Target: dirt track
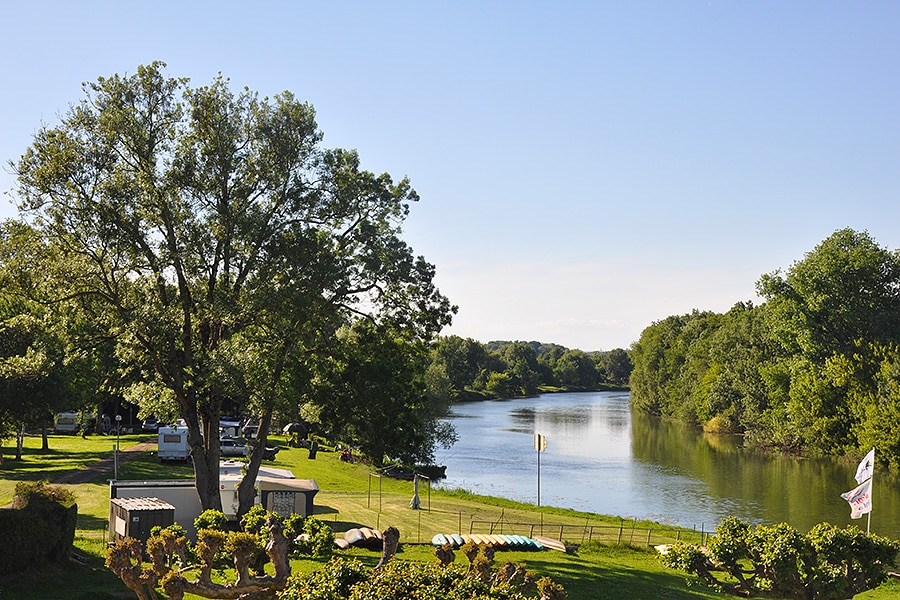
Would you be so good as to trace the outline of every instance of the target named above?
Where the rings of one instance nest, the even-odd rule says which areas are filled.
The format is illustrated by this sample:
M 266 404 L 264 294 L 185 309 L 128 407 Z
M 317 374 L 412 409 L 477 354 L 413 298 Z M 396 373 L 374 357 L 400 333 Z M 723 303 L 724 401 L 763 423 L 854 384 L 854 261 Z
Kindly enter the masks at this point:
M 115 456 L 110 456 L 81 469 L 66 474 L 54 482 L 60 484 L 80 484 L 92 482 L 104 474 L 108 475 L 109 480 L 113 478 L 115 467 Z M 143 452 L 148 451 L 156 447 L 156 441 L 141 442 L 129 448 L 119 451 L 119 465 Z

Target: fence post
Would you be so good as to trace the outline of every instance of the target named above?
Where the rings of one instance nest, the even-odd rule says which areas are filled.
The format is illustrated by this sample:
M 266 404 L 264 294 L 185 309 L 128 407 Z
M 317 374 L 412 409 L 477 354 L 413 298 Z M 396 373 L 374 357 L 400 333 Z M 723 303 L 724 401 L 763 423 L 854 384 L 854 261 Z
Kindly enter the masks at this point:
M 652 528 L 648 527 L 647 544 L 648 547 L 652 546 L 651 545 L 651 538 Z
M 623 531 L 623 525 L 624 521 L 620 521 L 620 525 L 618 534 L 617 539 L 616 545 L 619 545 L 621 542 Z
M 636 523 L 636 517 L 633 517 L 632 526 L 629 544 L 633 544 L 634 535 L 635 531 Z

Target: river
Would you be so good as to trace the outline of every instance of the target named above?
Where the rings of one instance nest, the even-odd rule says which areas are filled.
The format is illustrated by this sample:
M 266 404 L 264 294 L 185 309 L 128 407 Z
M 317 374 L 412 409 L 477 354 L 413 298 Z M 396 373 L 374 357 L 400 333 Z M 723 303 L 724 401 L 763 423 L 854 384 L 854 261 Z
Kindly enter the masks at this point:
M 741 449 L 739 437 L 709 436 L 677 424 L 630 412 L 628 392 L 546 394 L 534 398 L 454 404 L 450 418 L 460 437 L 453 447 L 436 451 L 436 463 L 446 465 L 447 478 L 436 485 L 448 489 L 463 489 L 479 494 L 498 496 L 534 504 L 549 505 L 614 516 L 643 519 L 710 531 L 726 516 L 735 516 L 752 523 L 787 523 L 803 531 L 822 521 L 841 526 L 853 524 L 865 529 L 867 518 L 851 520 L 849 506 L 839 495 L 855 487 L 855 465 L 828 459 L 806 459 L 762 455 Z M 871 532 L 900 539 L 900 479 L 882 470 L 875 470 Z M 534 449 L 534 433 L 545 435 L 548 447 L 540 455 L 540 475 L 538 479 L 538 454 Z

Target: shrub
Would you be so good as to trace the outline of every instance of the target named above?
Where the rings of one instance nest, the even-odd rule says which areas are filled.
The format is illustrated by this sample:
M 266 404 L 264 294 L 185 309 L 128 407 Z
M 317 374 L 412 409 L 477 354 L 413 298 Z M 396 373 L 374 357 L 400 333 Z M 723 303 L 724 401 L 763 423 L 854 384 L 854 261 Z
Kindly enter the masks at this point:
M 473 576 L 470 570 L 453 564 L 445 567 L 435 563 L 392 561 L 378 569 L 369 570 L 356 560 L 332 559 L 323 569 L 307 574 L 293 575 L 279 596 L 280 600 L 404 600 L 412 598 L 419 600 L 527 600 L 536 588 L 543 599 L 561 600 L 567 597 L 563 587 L 543 577 L 535 586 L 522 584 L 524 569 L 517 570 L 513 568 L 510 572 L 522 576 L 491 577 L 484 579 Z
M 15 509 L 22 509 L 28 506 L 36 503 L 45 504 L 58 504 L 67 508 L 73 505 L 75 501 L 73 492 L 63 487 L 54 485 L 48 485 L 47 482 L 39 481 L 35 482 L 21 482 L 16 484 L 12 507 Z
M 222 511 L 220 511 L 213 509 L 207 509 L 198 516 L 194 521 L 194 526 L 197 531 L 204 529 L 212 529 L 220 531 L 224 531 L 227 523 L 227 519 Z
M 302 531 L 298 537 L 294 540 L 294 548 L 298 554 L 316 557 L 326 557 L 332 554 L 334 543 L 334 533 L 332 528 L 322 521 L 314 517 L 307 517 L 302 519 Z
M 710 541 L 706 550 L 694 545 L 676 544 L 661 558 L 667 566 L 697 575 L 710 585 L 733 595 L 816 599 L 821 600 L 845 600 L 881 584 L 886 578 L 885 569 L 893 565 L 900 550 L 900 542 L 865 533 L 854 527 L 841 529 L 826 523 L 818 524 L 806 536 L 784 523 L 773 526 L 760 525 L 755 528 L 733 517 L 725 520 L 716 530 L 717 535 Z M 716 572 L 726 573 L 730 578 L 716 576 Z
M 43 482 L 17 484 L 13 505 L 15 508 L 0 510 L 0 539 L 5 540 L 0 546 L 0 574 L 18 572 L 65 560 L 69 557 L 74 540 L 77 512 L 73 494 L 65 488 L 47 485 Z

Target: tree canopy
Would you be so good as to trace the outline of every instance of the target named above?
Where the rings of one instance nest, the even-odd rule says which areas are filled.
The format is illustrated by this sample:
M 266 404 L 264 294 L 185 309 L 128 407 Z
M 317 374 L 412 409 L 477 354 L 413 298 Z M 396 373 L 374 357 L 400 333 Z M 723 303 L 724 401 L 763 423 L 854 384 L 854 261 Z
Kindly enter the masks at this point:
M 631 379 L 633 406 L 640 410 L 704 427 L 709 432 L 743 433 L 746 444 L 808 454 L 857 454 L 877 445 L 880 459 L 900 468 L 900 439 L 895 426 L 900 401 L 897 366 L 900 362 L 900 253 L 880 247 L 867 233 L 842 228 L 786 270 L 763 275 L 758 282 L 759 293 L 767 300 L 761 305 L 740 302 L 725 314 L 695 311 L 687 315 L 669 317 L 648 326 L 630 352 L 634 367 Z
M 236 93 L 221 75 L 207 86 L 191 88 L 187 79 L 166 77 L 163 62 L 139 67 L 134 75 L 112 75 L 84 85 L 84 99 L 73 105 L 56 126 L 41 128 L 20 160 L 13 165 L 19 180 L 20 209 L 48 249 L 37 268 L 51 281 L 29 289 L 45 303 L 75 302 L 91 311 L 114 341 L 118 360 L 138 367 L 144 388 L 166 390 L 187 423 L 197 485 L 204 508 L 218 508 L 218 422 L 223 401 L 236 393 L 255 402 L 265 423 L 278 402 L 289 402 L 296 389 L 296 367 L 305 353 L 324 351 L 335 330 L 357 317 L 387 323 L 427 339 L 447 324 L 454 309 L 433 284 L 434 269 L 401 239 L 401 225 L 417 195 L 407 180 L 363 171 L 355 151 L 323 148 L 313 108 L 287 91 L 265 99 L 246 89 Z

